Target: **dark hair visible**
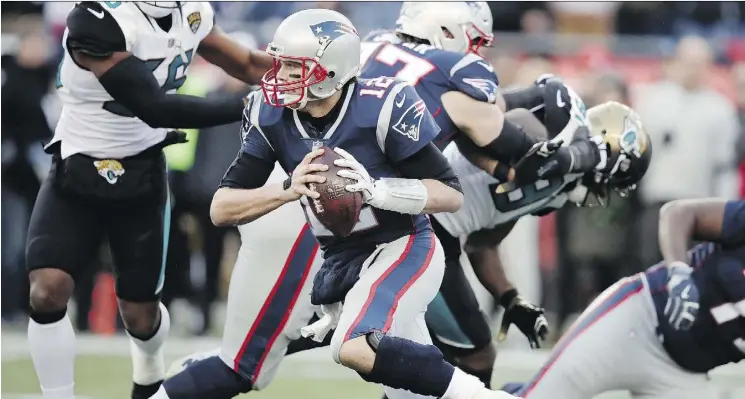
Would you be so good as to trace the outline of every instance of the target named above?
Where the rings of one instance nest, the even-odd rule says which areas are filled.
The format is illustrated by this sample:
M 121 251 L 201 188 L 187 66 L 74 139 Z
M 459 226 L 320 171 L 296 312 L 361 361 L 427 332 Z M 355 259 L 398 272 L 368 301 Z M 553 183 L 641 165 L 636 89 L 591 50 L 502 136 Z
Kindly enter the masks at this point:
M 424 39 L 416 38 L 412 36 L 402 33 L 398 32 L 400 33 L 396 33 L 396 35 L 402 42 L 418 44 L 426 44 L 431 45 L 431 44 L 428 40 Z

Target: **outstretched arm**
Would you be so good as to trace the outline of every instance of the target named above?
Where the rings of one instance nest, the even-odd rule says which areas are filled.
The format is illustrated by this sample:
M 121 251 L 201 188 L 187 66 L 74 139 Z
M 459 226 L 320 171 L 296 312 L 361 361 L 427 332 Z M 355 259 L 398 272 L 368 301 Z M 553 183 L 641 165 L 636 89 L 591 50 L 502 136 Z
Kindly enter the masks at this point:
M 234 78 L 241 80 L 249 84 L 258 84 L 265 73 L 272 68 L 273 60 L 271 56 L 264 52 L 245 48 L 239 44 L 229 36 L 218 26 L 214 26 L 210 32 L 203 40 L 198 48 L 198 54 L 211 63 L 219 67 Z
M 695 200 L 680 200 L 669 202 L 661 208 L 658 232 L 660 249 L 666 263 L 670 265 L 676 262 L 687 263 L 687 254 L 691 240 L 704 241 L 717 241 L 721 239 L 722 235 L 725 207 L 727 201 L 720 199 L 697 199 Z
M 68 31 L 67 48 L 73 60 L 79 67 L 91 71 L 97 78 L 103 87 L 115 101 L 104 106 L 108 111 L 124 116 L 134 116 L 153 127 L 182 128 L 200 128 L 230 123 L 240 120 L 244 102 L 238 98 L 206 99 L 194 96 L 175 94 L 166 94 L 154 76 L 151 65 L 131 54 L 124 33 L 112 15 L 97 2 L 83 2 L 76 5 L 67 18 Z M 191 54 L 181 54 L 184 64 L 189 63 Z M 96 15 L 104 15 L 100 19 Z

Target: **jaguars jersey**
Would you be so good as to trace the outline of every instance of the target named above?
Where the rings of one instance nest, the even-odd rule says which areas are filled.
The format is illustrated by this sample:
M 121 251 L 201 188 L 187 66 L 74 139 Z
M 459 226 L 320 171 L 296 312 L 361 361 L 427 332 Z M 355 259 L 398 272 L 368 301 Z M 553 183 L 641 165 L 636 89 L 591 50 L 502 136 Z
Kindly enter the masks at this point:
M 720 243 L 702 243 L 693 248 L 689 253 L 688 263 L 694 268 L 692 276 L 700 295 L 700 307 L 696 320 L 689 330 L 679 331 L 672 328 L 663 313 L 668 297 L 666 286 L 668 279 L 668 271 L 664 264 L 655 265 L 645 273 L 658 315 L 658 333 L 664 347 L 674 361 L 683 368 L 693 372 L 707 372 L 719 366 L 740 361 L 745 359 L 745 201 L 733 201 L 726 204 L 722 237 Z
M 562 207 L 567 201 L 569 197 L 568 190 L 576 187 L 574 183 L 582 174 L 573 174 L 549 180 L 540 180 L 534 184 L 501 194 L 496 194 L 496 188 L 501 182 L 474 165 L 461 154 L 455 143 L 451 143 L 443 152 L 455 172 L 459 177 L 464 197 L 464 201 L 460 209 L 454 213 L 438 213 L 433 216 L 451 235 L 456 237 L 469 234 L 483 229 L 488 229 L 512 221 L 529 214 L 542 214 Z
M 63 108 L 52 142 L 61 141 L 62 156 L 66 157 L 76 153 L 82 153 L 99 158 L 121 158 L 135 154 L 164 140 L 166 130 L 153 128 L 134 116 L 110 96 L 91 71 L 80 67 L 70 55 L 67 41 L 72 37 L 78 37 L 82 40 L 94 40 L 114 51 L 127 51 L 142 60 L 151 70 L 164 92 L 173 93 L 185 82 L 188 69 L 198 45 L 212 29 L 214 20 L 213 11 L 208 2 L 181 2 L 181 8 L 173 12 L 173 25 L 167 33 L 153 19 L 142 12 L 134 2 L 104 1 L 79 3 L 68 18 L 68 26 L 63 37 L 64 58 L 59 65 L 56 84 Z
M 367 170 L 372 178 L 398 177 L 394 165 L 419 151 L 437 136 L 439 129 L 412 86 L 398 79 L 381 77 L 374 79 L 361 79 L 348 85 L 342 95 L 340 112 L 335 121 L 321 131 L 317 131 L 312 124 L 302 121 L 296 110 L 273 107 L 264 103 L 263 93 L 258 91 L 249 95 L 249 104 L 244 112 L 243 139 L 242 151 L 252 156 L 272 162 L 277 161 L 287 173 L 291 173 L 309 151 L 316 147 L 343 148 L 355 157 Z M 306 196 L 301 201 L 307 220 L 320 243 L 326 257 L 350 250 L 355 251 L 361 248 L 368 248 L 431 228 L 425 215 L 407 215 L 366 206 L 362 208 L 358 222 L 348 237 L 336 237 L 321 224 L 309 209 Z
M 366 79 L 381 76 L 393 76 L 413 84 L 442 131 L 434 142 L 442 151 L 459 131 L 442 107 L 441 95 L 450 91 L 459 91 L 477 100 L 492 103 L 496 102 L 498 87 L 498 78 L 492 66 L 481 57 L 472 53 L 464 54 L 442 50 L 426 44 L 401 43 L 393 33 L 384 32 L 371 35 L 362 44 L 362 66 L 361 76 Z

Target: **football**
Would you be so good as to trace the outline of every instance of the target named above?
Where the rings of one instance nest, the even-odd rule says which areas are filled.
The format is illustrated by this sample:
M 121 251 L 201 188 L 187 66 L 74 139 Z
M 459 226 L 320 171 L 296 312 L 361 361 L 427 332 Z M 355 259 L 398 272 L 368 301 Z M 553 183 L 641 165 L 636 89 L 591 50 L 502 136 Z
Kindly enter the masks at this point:
M 335 159 L 343 159 L 332 148 L 322 147 L 325 151 L 322 155 L 314 159 L 311 163 L 323 164 L 329 167 L 327 171 L 313 173 L 326 177 L 326 182 L 322 184 L 312 183 L 308 185 L 310 189 L 319 193 L 320 197 L 316 199 L 308 198 L 310 207 L 313 213 L 323 226 L 332 232 L 335 236 L 344 237 L 349 235 L 358 221 L 363 202 L 363 195 L 359 192 L 355 193 L 347 191 L 345 185 L 354 184 L 354 180 L 338 176 L 337 172 L 343 168 L 334 165 Z

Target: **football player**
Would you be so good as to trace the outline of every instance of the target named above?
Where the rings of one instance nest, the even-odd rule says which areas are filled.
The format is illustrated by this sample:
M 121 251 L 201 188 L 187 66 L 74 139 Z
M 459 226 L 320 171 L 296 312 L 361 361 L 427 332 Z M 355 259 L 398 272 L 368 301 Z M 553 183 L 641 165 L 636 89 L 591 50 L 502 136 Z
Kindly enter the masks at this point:
M 484 166 L 504 184 L 535 160 L 530 157 L 522 159 L 529 151 L 533 156 L 542 145 L 555 143 L 536 139 L 505 117 L 501 108 L 507 100 L 510 108 L 529 108 L 549 127 L 553 137 L 570 122 L 570 110 L 578 108 L 572 105 L 569 89 L 556 79 L 547 84 L 547 77 L 533 87 L 505 94 L 504 99 L 498 88 L 498 80 L 494 70 L 477 52 L 492 42 L 492 19 L 486 2 L 450 2 L 444 3 L 404 2 L 395 32 L 375 33 L 363 46 L 363 76 L 396 76 L 413 83 L 442 130 L 435 143 L 443 150 L 453 139 L 499 161 L 489 162 Z M 488 385 L 491 380 L 493 365 L 496 354 L 487 318 L 481 311 L 459 264 L 461 248 L 458 236 L 453 237 L 434 223 L 434 227 L 446 250 L 446 261 L 454 266 L 447 268 L 441 292 L 428 311 L 427 319 L 434 341 L 447 357 Z M 547 334 L 543 311 L 521 298 L 511 284 L 504 279 L 496 282 L 489 273 L 500 270 L 482 254 L 473 253 L 474 269 L 482 281 L 509 311 L 504 320 L 514 322 L 529 338 L 533 347 L 540 345 L 538 337 Z M 553 147 L 546 152 L 558 151 L 572 156 L 554 161 L 554 156 L 547 153 L 541 159 L 554 166 L 532 164 L 534 170 L 548 170 L 571 158 L 574 172 L 581 174 L 603 166 L 601 148 L 583 135 L 569 136 L 571 146 Z M 561 179 L 569 169 L 562 166 L 556 178 Z M 473 151 L 467 151 L 469 159 L 476 157 Z M 504 235 L 509 232 L 508 226 L 501 226 Z M 484 190 L 496 180 L 485 183 Z M 552 89 L 559 89 L 558 98 Z M 474 219 L 473 224 L 482 222 Z
M 457 177 L 432 141 L 440 131 L 413 86 L 397 78 L 357 79 L 360 66 L 360 39 L 350 21 L 336 11 L 311 9 L 295 13 L 281 23 L 266 51 L 274 57 L 274 67 L 262 78 L 262 91 L 251 94 L 244 116 L 243 147 L 214 197 L 211 212 L 214 223 L 223 225 L 250 223 L 288 202 L 300 201 L 312 230 L 324 252 L 324 260 L 311 289 L 311 302 L 322 306 L 324 317 L 304 332 L 320 341 L 334 328 L 331 342 L 333 360 L 358 372 L 366 381 L 383 384 L 390 397 L 433 396 L 448 399 L 506 398 L 512 396 L 486 389 L 479 380 L 445 362 L 440 351 L 430 343 L 423 314 L 440 286 L 444 268 L 443 251 L 425 214 L 456 211 L 463 201 Z M 252 384 L 281 328 L 270 319 L 280 317 L 298 294 L 298 285 L 280 277 L 256 328 L 239 344 L 223 345 L 218 361 L 214 356 L 195 363 L 164 383 L 154 398 L 231 397 Z M 345 189 L 363 194 L 364 204 L 357 224 L 348 237 L 334 236 L 308 209 L 308 202 L 321 196 L 306 185 L 326 181 L 312 172 L 327 170 L 327 166 L 310 162 L 323 152 L 322 146 L 332 148 L 342 159 L 335 160 L 339 175 L 356 181 Z M 282 184 L 265 184 L 276 162 L 292 175 Z M 311 260 L 286 264 L 286 273 L 293 276 L 303 274 Z M 300 238 L 299 246 L 311 246 Z
M 162 146 L 184 141 L 183 132 L 167 132 L 165 128 L 205 127 L 239 120 L 244 105 L 241 99 L 206 99 L 173 93 L 183 84 L 192 58 L 197 53 L 237 78 L 256 84 L 271 65 L 271 56 L 242 48 L 215 26 L 213 12 L 208 2 L 135 2 L 104 1 L 77 3 L 68 16 L 63 42 L 64 57 L 59 67 L 56 84 L 64 107 L 53 139 L 45 149 L 53 155 L 53 165 L 39 192 L 30 222 L 26 252 L 29 273 L 31 313 L 28 332 L 31 354 L 44 398 L 72 398 L 74 393 L 73 370 L 75 351 L 74 331 L 65 311 L 76 281 L 92 261 L 104 237 L 108 236 L 114 260 L 119 307 L 132 344 L 133 374 L 132 398 L 146 398 L 156 391 L 165 371 L 160 348 L 168 333 L 170 323 L 167 310 L 158 303 L 162 287 L 170 208 Z
M 660 247 L 664 260 L 646 271 L 621 280 L 602 293 L 573 324 L 553 350 L 551 358 L 527 384 L 509 384 L 524 398 L 578 399 L 590 398 L 609 390 L 627 389 L 634 398 L 714 399 L 720 397 L 709 381 L 708 372 L 722 365 L 742 361 L 745 357 L 745 201 L 728 201 L 721 199 L 674 200 L 660 210 L 659 231 Z M 704 241 L 688 251 L 690 240 Z
M 395 32 L 373 33 L 364 44 L 362 77 L 395 76 L 414 85 L 442 130 L 435 142 L 440 149 L 462 134 L 466 136 L 485 153 L 507 166 L 514 166 L 509 178 L 512 186 L 523 186 L 541 179 L 563 176 L 569 172 L 582 173 L 592 170 L 600 161 L 599 150 L 588 140 L 578 140 L 562 148 L 551 142 L 538 143 L 513 123 L 506 120 L 502 111 L 505 102 L 499 90 L 498 79 L 491 65 L 477 54 L 481 47 L 490 45 L 492 40 L 492 20 L 486 2 L 403 2 Z M 506 173 L 505 168 L 499 168 L 497 173 Z

